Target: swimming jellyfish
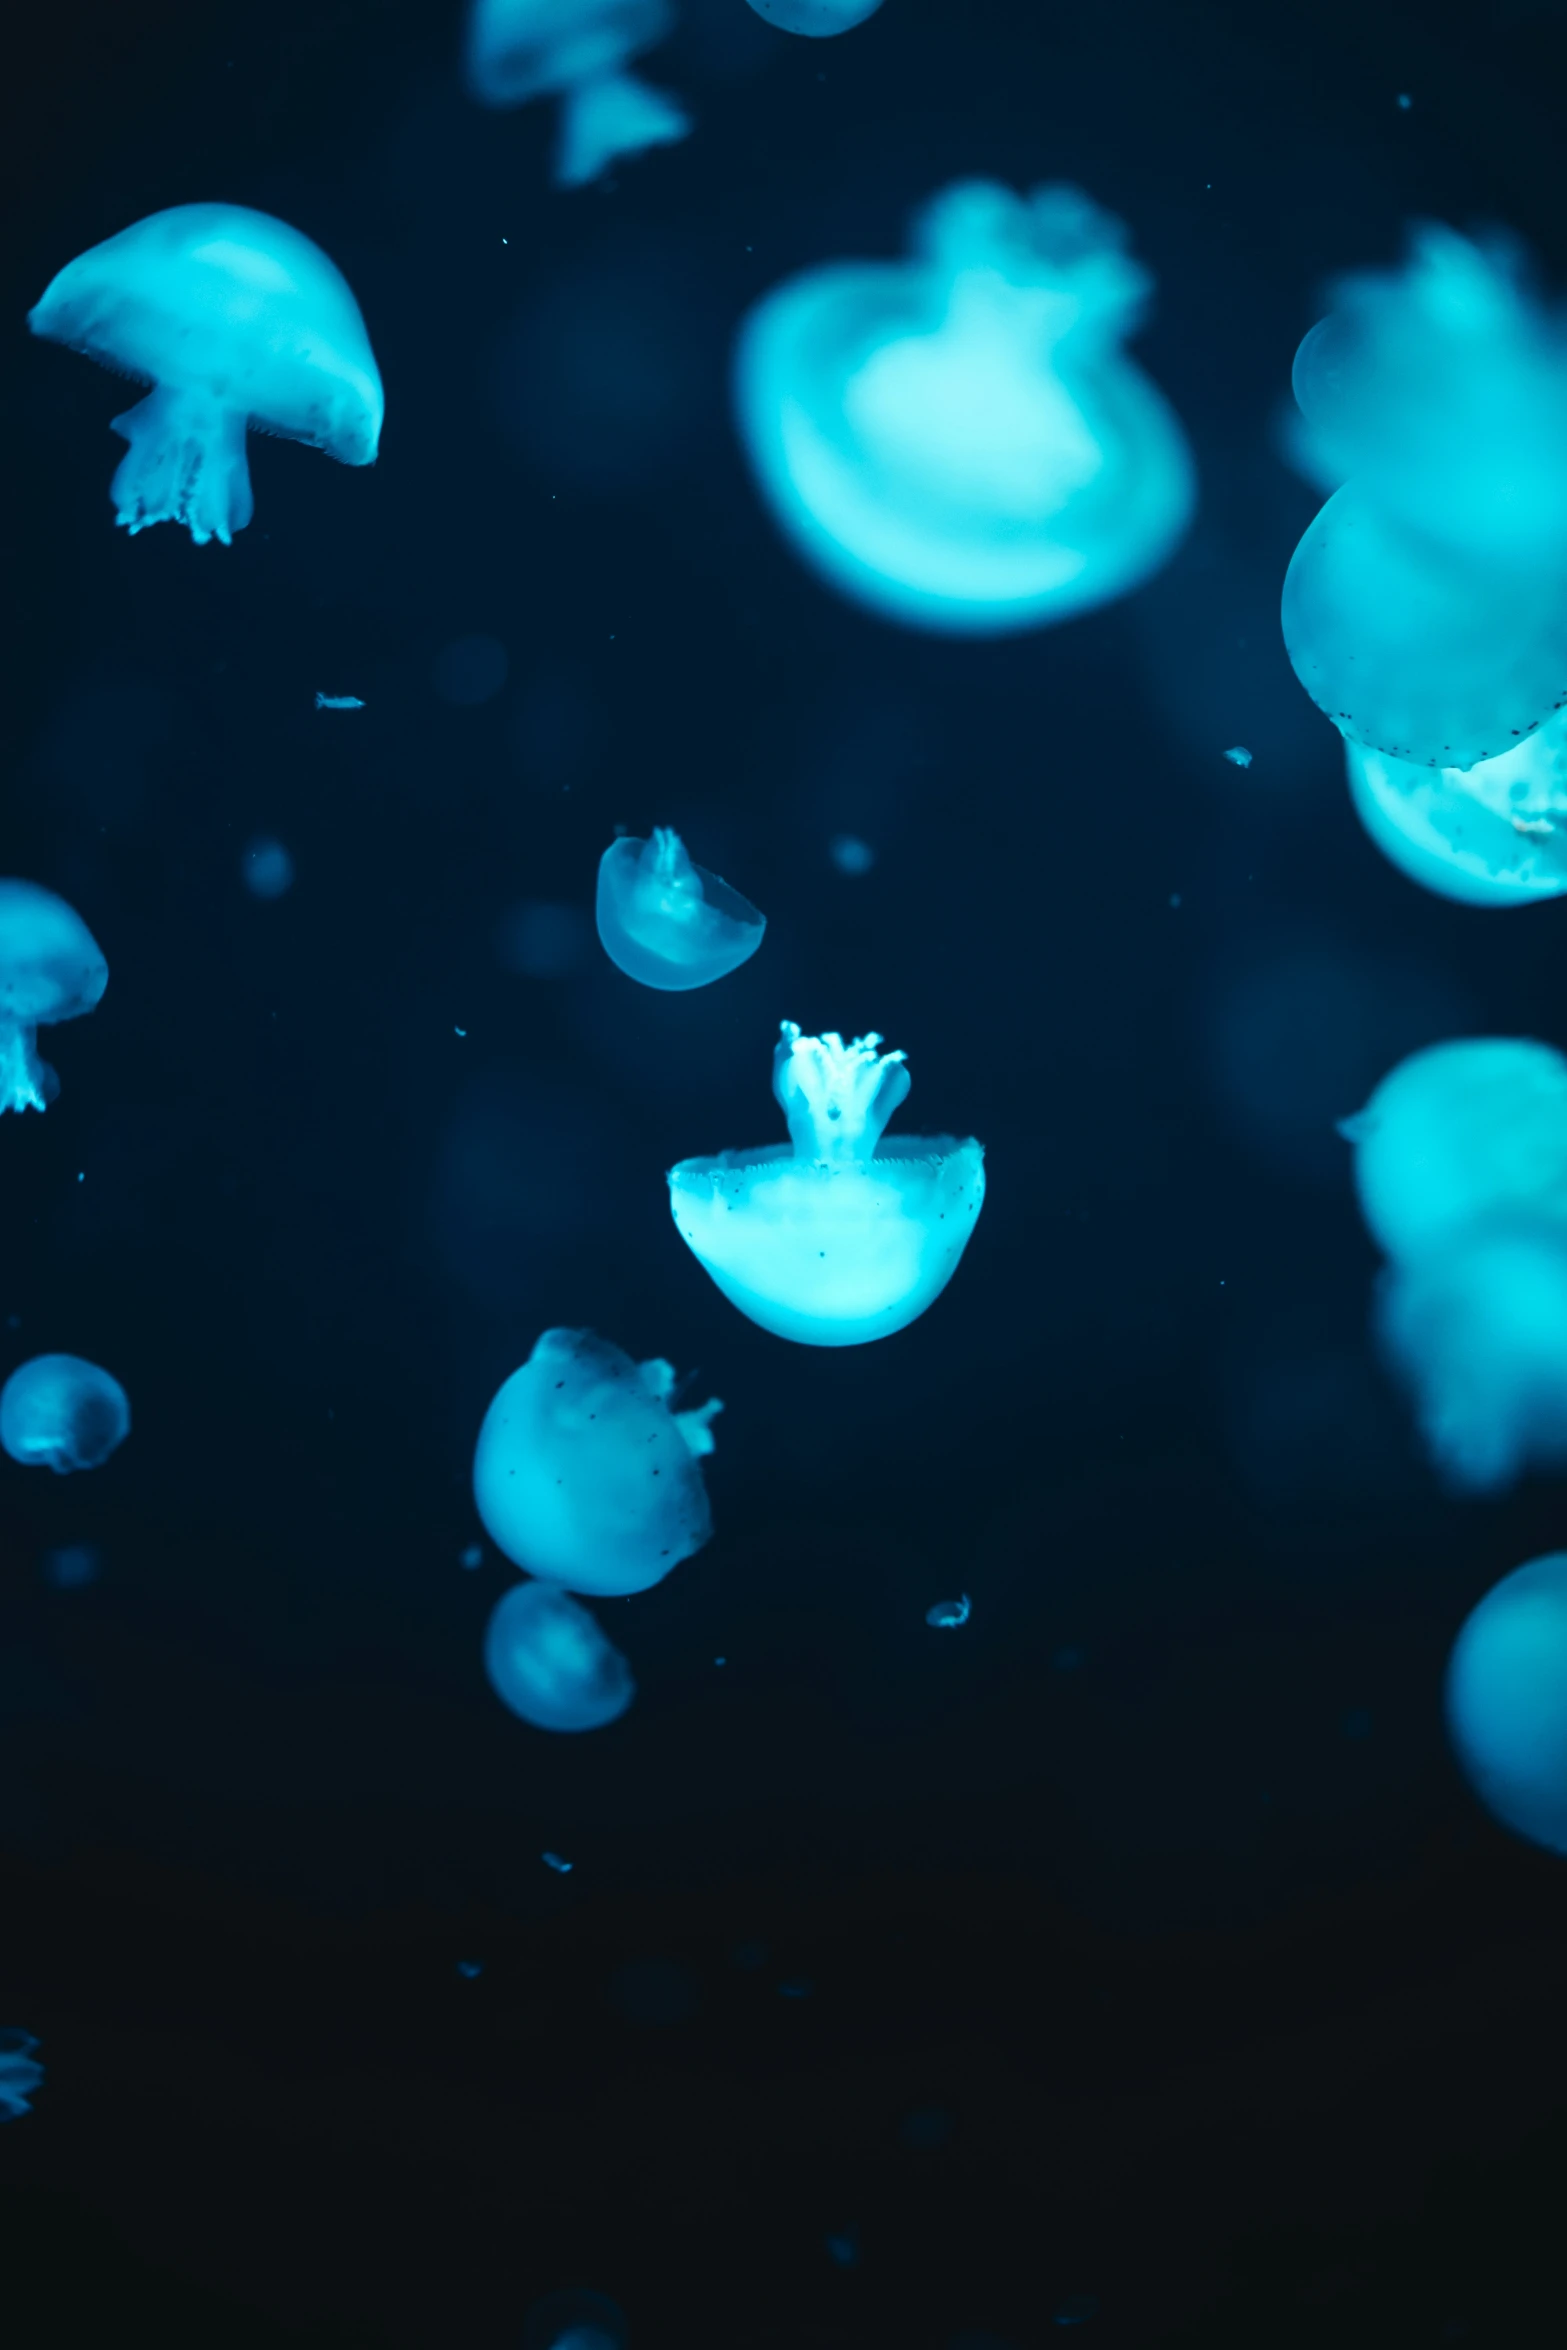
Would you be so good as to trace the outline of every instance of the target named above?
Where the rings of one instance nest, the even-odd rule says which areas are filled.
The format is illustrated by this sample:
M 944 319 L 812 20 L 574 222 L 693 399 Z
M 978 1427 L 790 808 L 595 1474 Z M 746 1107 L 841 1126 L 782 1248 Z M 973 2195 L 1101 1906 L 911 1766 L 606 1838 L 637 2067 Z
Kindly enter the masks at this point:
M 948 1136 L 884 1139 L 883 1128 L 911 1088 L 903 1053 L 881 1054 L 879 1035 L 805 1037 L 794 1022 L 784 1021 L 774 1057 L 773 1087 L 789 1126 L 789 1143 L 679 1162 L 669 1173 L 672 1211 L 682 1237 L 730 1302 L 766 1330 L 801 1343 L 828 1346 L 859 1344 L 892 1334 L 922 1315 L 950 1280 L 972 1231 L 986 1191 L 982 1145 Z
M 44 1110 L 60 1089 L 55 1071 L 36 1054 L 36 1028 L 63 1023 L 95 1009 L 108 983 L 108 964 L 84 922 L 66 902 L 37 884 L 0 879 L 0 1111 Z
M 663 1359 L 639 1364 L 593 1331 L 556 1328 L 542 1334 L 527 1363 L 505 1380 L 489 1406 L 479 1436 L 472 1473 L 477 1510 L 491 1538 L 512 1562 L 548 1582 L 589 1594 L 622 1595 L 648 1589 L 709 1540 L 713 1525 L 699 1464 L 714 1448 L 709 1422 L 723 1407 L 715 1398 L 693 1410 L 671 1410 L 676 1373 Z
M 1159 569 L 1182 535 L 1194 509 L 1194 474 L 1184 435 L 1168 404 L 1120 348 L 1145 310 L 1152 280 L 1128 253 L 1123 227 L 1076 188 L 1052 184 L 1023 197 L 994 182 L 948 186 L 915 215 L 912 258 L 899 264 L 836 263 L 784 282 L 749 314 L 736 349 L 735 396 L 740 433 L 765 496 L 798 549 L 841 590 L 895 620 L 940 631 L 987 634 L 1046 624 L 1118 597 Z
M 1446 1678 L 1445 1703 L 1449 1735 L 1466 1776 L 1488 1810 L 1513 1832 L 1558 1853 L 1567 1853 L 1567 1553 L 1553 1553 L 1534 1560 L 1507 1575 L 1472 1610 L 1454 1643 Z
M 1567 1059 L 1548 1046 L 1528 1039 L 1466 1038 L 1423 1048 L 1404 1059 L 1376 1086 L 1367 1105 L 1342 1128 L 1355 1147 L 1355 1182 L 1366 1226 L 1389 1257 L 1408 1259 L 1451 1246 L 1467 1228 L 1521 1218 L 1558 1219 L 1567 1233 Z
M 634 1700 L 635 1683 L 627 1660 L 608 1640 L 588 1610 L 553 1583 L 526 1580 L 505 1594 L 490 1615 L 484 1642 L 485 1669 L 494 1689 L 511 1711 L 534 1726 L 557 1732 L 581 1732 L 604 1726 L 624 1713 Z
M 728 974 L 754 954 L 760 944 L 767 919 L 720 878 L 692 862 L 677 832 L 657 827 L 649 841 L 624 836 L 611 844 L 600 861 L 595 914 L 600 938 L 612 961 L 629 977 L 657 990 L 681 991 L 703 986 Z
M 468 20 L 466 66 L 469 89 L 482 104 L 504 109 L 547 94 L 562 98 L 554 177 L 557 186 L 577 187 L 594 181 L 617 157 L 685 138 L 691 119 L 675 99 L 641 82 L 627 69 L 629 60 L 665 39 L 674 21 L 668 0 L 474 0 Z
M 130 446 L 110 485 L 118 522 L 132 533 L 165 520 L 183 523 L 199 546 L 215 537 L 224 544 L 252 518 L 253 499 L 245 451 L 246 426 L 322 449 L 345 464 L 363 466 L 375 461 L 384 409 L 381 381 L 357 303 L 343 276 L 314 242 L 280 220 L 248 208 L 204 202 L 161 210 L 88 250 L 59 272 L 28 316 L 31 330 L 154 388 L 111 426 Z
M 11 1458 L 24 1466 L 47 1466 L 59 1474 L 102 1466 L 130 1431 L 130 1407 L 124 1390 L 110 1374 L 90 1362 L 66 1353 L 33 1357 L 12 1373 L 0 1391 L 0 1445 Z
M 44 2069 L 33 2054 L 39 2044 L 37 2038 L 23 2029 L 0 2029 L 0 2123 L 19 2119 L 31 2111 L 29 2099 L 43 2081 Z
M 831 37 L 853 28 L 865 21 L 880 8 L 883 0 L 749 0 L 749 6 L 767 22 L 787 32 L 813 38 Z

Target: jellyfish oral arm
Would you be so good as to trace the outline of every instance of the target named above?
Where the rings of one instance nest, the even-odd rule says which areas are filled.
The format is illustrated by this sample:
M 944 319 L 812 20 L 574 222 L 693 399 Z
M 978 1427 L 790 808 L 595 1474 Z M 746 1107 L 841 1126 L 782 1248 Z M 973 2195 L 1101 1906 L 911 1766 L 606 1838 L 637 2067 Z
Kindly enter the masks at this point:
M 858 1164 L 871 1158 L 892 1114 L 909 1093 L 911 1082 L 902 1052 L 880 1054 L 881 1036 L 873 1031 L 846 1044 L 838 1033 L 804 1038 L 797 1023 L 785 1021 L 774 1059 L 774 1092 L 785 1114 L 796 1157 L 822 1164 Z
M 186 524 L 197 545 L 216 538 L 225 545 L 250 521 L 254 506 L 245 448 L 246 417 L 208 394 L 184 387 L 158 386 L 133 408 L 113 420 L 112 429 L 130 444 L 110 484 L 118 522 L 132 533 L 165 520 Z
M 721 1399 L 711 1398 L 700 1407 L 674 1415 L 677 1429 L 693 1457 L 702 1458 L 711 1454 L 716 1447 L 709 1423 L 724 1409 Z
M 58 1090 L 58 1083 L 51 1068 L 39 1058 L 35 1046 L 36 1031 L 28 1026 L 0 1022 L 0 1111 L 33 1109 L 42 1112 Z

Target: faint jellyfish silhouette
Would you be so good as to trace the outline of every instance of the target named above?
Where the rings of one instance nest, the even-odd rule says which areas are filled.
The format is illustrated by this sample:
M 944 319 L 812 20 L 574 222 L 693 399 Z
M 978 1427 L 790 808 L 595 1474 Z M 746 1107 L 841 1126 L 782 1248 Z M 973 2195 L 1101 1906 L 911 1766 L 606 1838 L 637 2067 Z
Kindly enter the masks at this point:
M 657 990 L 683 991 L 709 984 L 733 971 L 758 950 L 767 919 L 719 877 L 692 862 L 677 832 L 658 827 L 648 841 L 625 836 L 612 843 L 600 860 L 595 915 L 600 938 L 612 961 L 629 977 Z
M 590 1594 L 623 1595 L 649 1588 L 708 1541 L 713 1524 L 699 1464 L 714 1448 L 709 1422 L 723 1407 L 715 1398 L 693 1410 L 671 1410 L 676 1373 L 663 1359 L 637 1364 L 618 1347 L 587 1330 L 551 1329 L 540 1337 L 529 1360 L 503 1384 L 489 1406 L 478 1439 L 473 1474 L 476 1505 L 489 1536 L 512 1562 L 548 1582 Z
M 1405 1058 L 1378 1084 L 1364 1108 L 1340 1128 L 1355 1148 L 1355 1182 L 1365 1224 L 1384 1251 L 1397 1260 L 1448 1248 L 1469 1227 L 1522 1218 L 1559 1219 L 1567 1233 L 1567 1060 L 1552 1048 L 1527 1039 L 1467 1038 L 1430 1046 Z
M 1474 1607 L 1455 1640 L 1446 1675 L 1445 1706 L 1449 1735 L 1466 1777 L 1486 1808 L 1514 1834 L 1567 1855 L 1567 1553 L 1554 1553 L 1534 1560 L 1507 1575 Z
M 44 2080 L 44 2068 L 33 2055 L 39 2044 L 36 2037 L 23 2029 L 0 2028 L 0 2123 L 16 2120 L 31 2112 L 30 2098 Z
M 35 1356 L 12 1373 L 0 1391 L 0 1445 L 11 1458 L 24 1466 L 47 1466 L 60 1475 L 103 1465 L 130 1430 L 130 1408 L 123 1387 L 108 1373 L 90 1362 L 65 1353 Z
M 783 31 L 811 38 L 831 37 L 851 29 L 864 22 L 880 8 L 883 0 L 749 0 L 749 5 L 765 21 Z
M 185 524 L 197 544 L 229 540 L 252 519 L 253 499 L 245 452 L 246 425 L 321 449 L 344 463 L 361 467 L 375 461 L 384 409 L 381 381 L 356 301 L 340 271 L 306 236 L 277 219 L 247 208 L 211 203 L 180 206 L 151 215 L 79 256 L 57 275 L 29 315 L 30 329 L 155 388 L 112 426 L 130 444 L 111 485 L 117 520 L 133 533 L 167 519 Z
M 829 854 L 833 863 L 840 872 L 851 877 L 860 877 L 872 869 L 876 861 L 875 851 L 864 840 L 852 835 L 837 835 L 829 842 Z
M 275 900 L 288 892 L 295 878 L 294 862 L 284 844 L 269 836 L 259 836 L 246 845 L 242 859 L 242 874 L 246 888 L 253 897 L 263 901 Z
M 79 1543 L 56 1547 L 45 1554 L 43 1565 L 45 1579 L 56 1589 L 76 1589 L 86 1587 L 99 1579 L 102 1558 L 93 1544 Z
M 806 1345 L 852 1345 L 886 1336 L 916 1320 L 947 1285 L 971 1234 L 986 1191 L 982 1145 L 950 1136 L 885 1139 L 882 1130 L 911 1087 L 902 1052 L 881 1054 L 879 1035 L 803 1037 L 799 1025 L 785 1020 L 774 1056 L 774 1091 L 789 1123 L 790 1143 L 682 1161 L 669 1172 L 672 1213 L 682 1237 L 729 1300 L 763 1328 Z
M 959 1628 L 967 1623 L 971 1614 L 971 1601 L 966 1592 L 955 1599 L 938 1601 L 926 1610 L 925 1621 L 929 1627 L 944 1629 Z
M 913 258 L 901 264 L 832 264 L 776 287 L 748 316 L 736 352 L 735 395 L 740 434 L 772 511 L 801 552 L 840 589 L 894 620 L 947 632 L 985 634 L 1047 624 L 1125 594 L 1162 565 L 1187 527 L 1196 495 L 1187 442 L 1168 404 L 1119 348 L 1143 313 L 1151 282 L 1127 251 L 1123 228 L 1074 187 L 1044 186 L 1023 199 L 994 182 L 966 182 L 943 190 L 916 215 Z
M 628 2331 L 624 2315 L 610 2298 L 591 2291 L 571 2290 L 551 2294 L 531 2307 L 524 2320 L 522 2350 L 626 2350 Z
M 59 1091 L 58 1077 L 36 1052 L 36 1028 L 60 1024 L 96 1009 L 110 975 L 104 956 L 83 921 L 65 901 L 38 885 L 18 880 L 0 880 L 0 1112 L 32 1108 L 42 1112 Z
M 626 1659 L 608 1640 L 588 1610 L 553 1584 L 526 1580 L 507 1593 L 491 1612 L 485 1635 L 483 1662 L 492 1686 L 511 1711 L 534 1726 L 556 1732 L 582 1732 L 613 1722 L 628 1709 L 635 1695 L 635 1683 Z
M 617 157 L 685 138 L 692 124 L 679 102 L 639 81 L 628 69 L 630 59 L 663 41 L 673 25 L 669 0 L 474 0 L 468 19 L 466 65 L 469 90 L 482 103 L 499 109 L 519 105 L 539 96 L 558 96 L 562 102 L 553 178 L 556 186 L 577 187 L 595 180 Z

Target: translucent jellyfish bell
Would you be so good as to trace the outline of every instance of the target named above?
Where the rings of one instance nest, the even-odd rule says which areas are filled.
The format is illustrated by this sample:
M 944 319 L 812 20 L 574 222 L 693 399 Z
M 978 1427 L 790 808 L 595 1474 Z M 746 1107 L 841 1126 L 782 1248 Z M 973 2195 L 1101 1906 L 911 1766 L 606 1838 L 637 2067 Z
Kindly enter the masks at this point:
M 546 95 L 560 96 L 562 105 L 554 184 L 573 188 L 595 180 L 617 157 L 685 138 L 692 124 L 676 100 L 643 83 L 627 70 L 629 60 L 663 40 L 673 25 L 668 0 L 474 0 L 468 20 L 466 68 L 470 90 L 481 103 L 503 109 Z
M 1454 1644 L 1446 1677 L 1445 1704 L 1449 1734 L 1465 1775 L 1488 1810 L 1514 1833 L 1556 1852 L 1567 1853 L 1567 1554 L 1557 1553 L 1534 1560 L 1505 1577 L 1472 1610 Z
M 1355 1176 L 1360 1205 L 1369 1230 L 1389 1257 L 1406 1260 L 1448 1248 L 1468 1229 L 1525 1220 L 1560 1223 L 1567 1235 L 1567 1058 L 1532 1040 L 1481 1038 L 1445 1042 L 1410 1055 L 1380 1082 L 1365 1107 L 1343 1127 L 1355 1148 Z
M 1464 771 L 1454 768 L 1433 769 L 1383 755 L 1348 739 L 1344 748 L 1352 802 L 1367 833 L 1389 861 L 1425 889 L 1460 903 L 1495 908 L 1546 902 L 1567 891 L 1567 714 L 1558 713 L 1511 750 Z
M 913 257 L 901 264 L 836 264 L 787 281 L 751 311 L 736 350 L 735 397 L 741 437 L 775 516 L 805 555 L 840 589 L 895 620 L 950 633 L 996 633 L 1053 622 L 1126 593 L 1162 565 L 1185 530 L 1194 506 L 1194 475 L 1183 432 L 1164 399 L 1120 348 L 1141 317 L 1151 281 L 1127 251 L 1123 228 L 1074 187 L 1046 186 L 1023 198 L 992 182 L 952 185 L 916 216 Z
M 588 1610 L 552 1583 L 527 1580 L 509 1591 L 492 1611 L 485 1635 L 484 1662 L 491 1684 L 509 1709 L 533 1726 L 556 1732 L 580 1732 L 602 1727 L 623 1715 L 634 1699 L 635 1683 L 627 1661 L 605 1636 Z
M 749 6 L 768 23 L 787 32 L 812 38 L 825 38 L 840 34 L 864 22 L 880 8 L 883 0 L 749 0 Z
M 598 934 L 612 961 L 631 978 L 656 989 L 678 992 L 703 986 L 730 973 L 758 950 L 767 919 L 716 875 L 693 863 L 675 831 L 661 827 L 647 840 L 625 837 L 613 842 L 600 860 L 596 909 Z
M 33 1358 L 14 1371 L 0 1391 L 0 1444 L 11 1458 L 25 1466 L 46 1466 L 60 1474 L 102 1466 L 130 1431 L 130 1408 L 123 1388 L 107 1371 L 73 1355 L 55 1354 Z
M 713 1524 L 698 1462 L 714 1448 L 709 1422 L 723 1407 L 716 1399 L 688 1412 L 670 1409 L 676 1374 L 662 1359 L 636 1365 L 621 1349 L 589 1330 L 552 1329 L 540 1337 L 529 1360 L 500 1387 L 481 1426 L 473 1470 L 475 1501 L 487 1532 L 509 1559 L 538 1578 L 589 1594 L 622 1595 L 649 1588 L 709 1540 Z
M 884 1139 L 883 1128 L 911 1088 L 903 1053 L 882 1054 L 874 1032 L 845 1044 L 839 1034 L 805 1038 L 796 1023 L 785 1021 L 774 1057 L 774 1092 L 789 1121 L 790 1143 L 683 1161 L 670 1170 L 671 1206 L 680 1234 L 727 1298 L 763 1329 L 804 1344 L 835 1346 L 864 1343 L 896 1332 L 921 1315 L 951 1279 L 985 1198 L 983 1147 L 976 1141 L 944 1137 Z
M 106 960 L 85 924 L 65 901 L 38 885 L 18 880 L 0 880 L 0 1112 L 32 1108 L 42 1112 L 60 1089 L 56 1074 L 36 1053 L 36 1028 L 57 1025 L 93 1010 L 103 995 L 109 975 Z
M 229 541 L 254 512 L 245 448 L 246 426 L 322 449 L 345 464 L 367 466 L 376 458 L 384 407 L 381 382 L 358 306 L 343 276 L 312 241 L 276 218 L 244 207 L 198 203 L 155 213 L 79 256 L 56 276 L 28 317 L 32 333 L 67 345 L 119 373 L 155 387 L 112 425 L 130 445 L 110 487 L 118 521 L 133 533 L 163 520 L 183 523 L 197 544 Z

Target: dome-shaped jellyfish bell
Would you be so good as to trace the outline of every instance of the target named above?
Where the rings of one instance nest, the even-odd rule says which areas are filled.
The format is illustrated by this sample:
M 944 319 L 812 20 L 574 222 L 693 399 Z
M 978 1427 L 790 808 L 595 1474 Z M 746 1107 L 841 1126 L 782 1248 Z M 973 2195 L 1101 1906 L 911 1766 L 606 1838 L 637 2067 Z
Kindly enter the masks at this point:
M 1345 741 L 1345 759 L 1352 803 L 1367 834 L 1389 862 L 1424 889 L 1459 903 L 1494 909 L 1549 902 L 1567 889 L 1567 718 L 1560 712 L 1506 753 L 1466 770 L 1424 767 Z
M 1122 595 L 1160 568 L 1187 527 L 1196 492 L 1185 436 L 1166 401 L 1120 347 L 1141 318 L 1152 281 L 1127 251 L 1123 227 L 1076 188 L 1048 185 L 1023 198 L 993 182 L 949 186 L 915 216 L 913 257 L 900 264 L 838 264 L 804 273 L 770 292 L 747 317 L 736 351 L 735 398 L 739 430 L 764 495 L 795 545 L 836 587 L 894 620 L 943 632 L 989 634 L 1048 624 Z
M 100 1467 L 130 1432 L 130 1407 L 124 1390 L 110 1373 L 83 1359 L 65 1353 L 34 1357 L 14 1371 L 0 1391 L 0 1444 L 12 1459 L 25 1466 L 45 1466 L 60 1474 Z
M 889 1335 L 917 1319 L 945 1288 L 970 1237 L 985 1194 L 982 1145 L 948 1136 L 885 1139 L 883 1129 L 911 1087 L 902 1052 L 883 1054 L 874 1032 L 846 1044 L 837 1033 L 805 1038 L 796 1024 L 785 1020 L 774 1058 L 774 1091 L 789 1124 L 789 1144 L 682 1161 L 669 1174 L 672 1210 L 679 1233 L 725 1295 L 760 1327 L 802 1344 L 849 1346 Z
M 588 1610 L 553 1583 L 526 1580 L 503 1596 L 490 1615 L 484 1642 L 484 1666 L 494 1690 L 513 1713 L 536 1727 L 557 1732 L 581 1732 L 605 1726 L 630 1708 L 636 1687 L 627 1659 L 608 1640 Z
M 659 827 L 648 841 L 625 836 L 612 843 L 600 861 L 595 914 L 600 938 L 611 960 L 631 978 L 658 990 L 683 991 L 701 987 L 732 972 L 758 950 L 767 919 L 720 878 L 692 862 L 677 832 Z
M 36 1028 L 63 1023 L 95 1009 L 109 980 L 107 962 L 84 922 L 66 902 L 44 888 L 22 880 L 0 880 L 0 1112 L 32 1108 L 42 1112 L 59 1090 L 58 1077 L 36 1052 Z
M 1558 1853 L 1567 1854 L 1567 1553 L 1554 1553 L 1535 1560 L 1507 1575 L 1472 1610 L 1455 1641 L 1446 1674 L 1445 1706 L 1449 1735 L 1464 1773 L 1487 1810 L 1514 1833 Z
M 768 23 L 783 31 L 811 38 L 826 38 L 840 34 L 863 23 L 880 8 L 883 0 L 748 0 L 752 9 Z
M 556 186 L 577 187 L 596 180 L 616 158 L 685 138 L 692 125 L 680 103 L 626 71 L 628 60 L 664 40 L 674 20 L 667 0 L 473 0 L 467 24 L 466 75 L 473 96 L 488 107 L 508 108 L 541 96 L 560 96 L 562 107 L 553 177 Z
M 118 522 L 133 533 L 164 520 L 185 524 L 196 544 L 230 540 L 254 512 L 245 448 L 246 426 L 319 448 L 347 465 L 366 466 L 376 459 L 384 408 L 381 380 L 356 300 L 338 269 L 308 237 L 275 218 L 248 208 L 205 202 L 154 213 L 78 257 L 56 276 L 29 315 L 30 328 L 154 389 L 112 425 L 130 446 L 110 485 Z
M 723 1408 L 716 1398 L 688 1412 L 671 1410 L 676 1374 L 665 1360 L 637 1364 L 618 1347 L 589 1330 L 552 1329 L 541 1335 L 529 1360 L 498 1389 L 481 1427 L 472 1474 L 478 1514 L 494 1542 L 515 1564 L 545 1581 L 588 1594 L 625 1595 L 649 1588 L 708 1541 L 713 1525 L 699 1463 L 714 1448 L 709 1422 Z

